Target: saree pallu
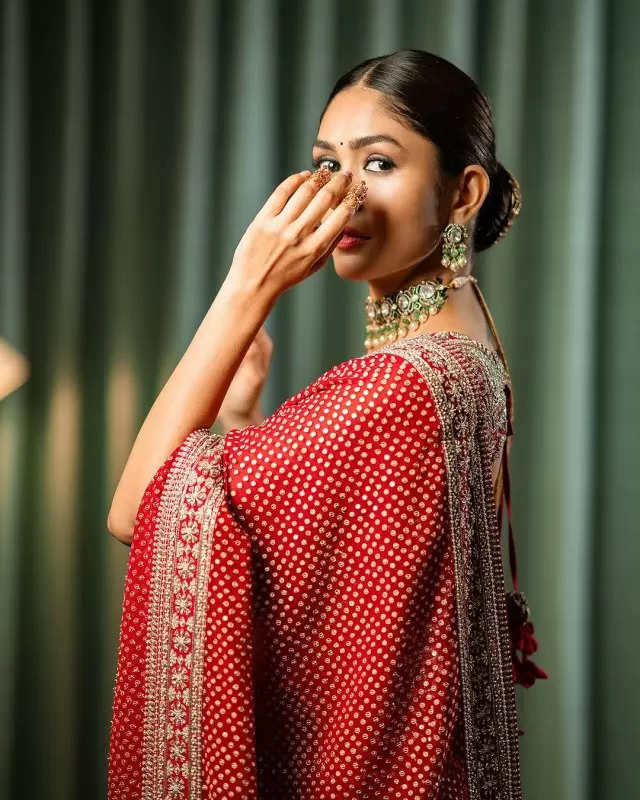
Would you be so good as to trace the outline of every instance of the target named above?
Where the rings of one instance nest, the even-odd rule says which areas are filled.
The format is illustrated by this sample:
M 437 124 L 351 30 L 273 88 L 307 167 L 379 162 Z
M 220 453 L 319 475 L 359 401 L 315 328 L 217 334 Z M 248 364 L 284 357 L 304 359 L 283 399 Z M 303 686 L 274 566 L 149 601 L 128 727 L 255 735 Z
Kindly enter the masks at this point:
M 510 800 L 522 799 L 517 716 L 494 485 L 507 429 L 505 394 L 509 379 L 498 354 L 460 332 L 442 331 L 399 341 L 337 365 L 281 405 L 265 422 L 217 435 L 202 427 L 189 433 L 152 477 L 139 505 L 126 575 L 109 750 L 108 795 L 109 799 L 328 800 L 332 798 Z

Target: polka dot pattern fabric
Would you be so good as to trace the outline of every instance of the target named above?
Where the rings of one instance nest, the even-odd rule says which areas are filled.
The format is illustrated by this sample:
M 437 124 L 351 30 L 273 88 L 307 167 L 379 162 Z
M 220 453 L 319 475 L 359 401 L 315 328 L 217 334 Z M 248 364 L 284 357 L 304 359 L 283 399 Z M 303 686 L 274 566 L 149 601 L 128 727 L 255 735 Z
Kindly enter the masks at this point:
M 461 587 L 473 565 L 474 533 L 462 536 L 463 520 L 477 518 L 449 467 L 480 429 L 484 430 L 489 511 L 495 514 L 490 487 L 505 417 L 499 402 L 502 376 L 487 354 L 454 337 L 414 338 L 411 354 L 392 346 L 339 364 L 286 401 L 264 422 L 218 436 L 205 429 L 194 430 L 157 471 L 140 504 L 126 581 L 110 750 L 109 798 L 165 798 L 335 800 L 354 797 L 378 800 L 520 798 L 517 753 L 502 749 L 515 731 L 500 629 L 479 658 L 490 670 L 475 689 L 469 673 L 471 628 L 459 614 L 476 614 Z M 448 424 L 454 406 L 473 402 L 483 419 L 466 407 L 466 422 Z M 473 384 L 462 379 L 471 368 L 483 376 Z M 474 385 L 487 402 L 475 402 Z M 176 605 L 176 598 L 189 595 L 191 602 Z M 436 388 L 436 368 L 444 378 Z
M 452 558 L 445 499 L 447 488 L 442 436 L 433 402 L 409 363 L 399 358 L 375 356 L 354 366 L 349 362 L 333 370 L 324 380 L 293 398 L 273 418 L 256 428 L 229 432 L 224 452 L 232 505 L 253 542 L 255 558 L 255 609 L 261 633 L 256 686 L 258 797 L 416 797 L 433 795 L 451 759 L 460 704 L 458 688 Z

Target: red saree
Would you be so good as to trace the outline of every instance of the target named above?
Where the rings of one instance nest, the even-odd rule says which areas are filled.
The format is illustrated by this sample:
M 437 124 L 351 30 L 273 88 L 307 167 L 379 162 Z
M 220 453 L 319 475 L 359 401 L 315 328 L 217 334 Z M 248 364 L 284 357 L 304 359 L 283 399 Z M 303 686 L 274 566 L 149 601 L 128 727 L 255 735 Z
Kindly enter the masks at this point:
M 108 798 L 146 799 L 288 800 L 454 798 L 516 800 L 522 797 L 514 678 L 494 487 L 507 430 L 506 372 L 498 354 L 459 332 L 440 331 L 401 341 L 337 365 L 281 405 L 265 422 L 217 435 L 204 428 L 193 430 L 158 469 L 142 497 L 136 520 L 125 585 L 109 753 Z

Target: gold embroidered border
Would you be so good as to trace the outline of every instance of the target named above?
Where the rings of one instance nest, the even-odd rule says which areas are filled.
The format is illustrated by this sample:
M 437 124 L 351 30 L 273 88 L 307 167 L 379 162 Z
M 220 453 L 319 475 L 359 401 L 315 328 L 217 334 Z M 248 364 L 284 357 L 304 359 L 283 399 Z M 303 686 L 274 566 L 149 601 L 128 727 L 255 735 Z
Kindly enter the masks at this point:
M 498 355 L 462 334 L 443 339 L 431 334 L 386 345 L 375 351 L 397 354 L 406 359 L 429 385 L 435 401 L 443 432 L 449 488 L 448 496 L 453 538 L 461 684 L 470 800 L 522 800 L 517 717 L 504 592 L 504 575 L 491 472 L 491 423 L 507 376 Z
M 211 530 L 224 493 L 221 469 L 223 437 L 199 427 L 186 437 L 179 450 L 166 481 L 159 508 L 154 540 L 149 609 L 145 683 L 145 709 L 143 743 L 143 800 L 164 800 L 168 798 L 195 800 L 201 797 L 201 739 L 204 639 L 206 620 L 208 583 L 211 555 Z

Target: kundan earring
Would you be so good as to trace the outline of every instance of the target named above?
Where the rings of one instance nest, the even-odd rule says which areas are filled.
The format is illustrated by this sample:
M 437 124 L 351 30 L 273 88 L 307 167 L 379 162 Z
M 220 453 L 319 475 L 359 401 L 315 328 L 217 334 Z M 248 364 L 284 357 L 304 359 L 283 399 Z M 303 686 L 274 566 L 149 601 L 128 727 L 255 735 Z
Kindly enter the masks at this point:
M 467 229 L 464 226 L 457 223 L 449 223 L 445 228 L 443 234 L 443 242 L 441 263 L 445 268 L 449 268 L 454 272 L 465 266 L 467 260 L 466 253 L 467 248 L 466 241 L 468 237 Z

